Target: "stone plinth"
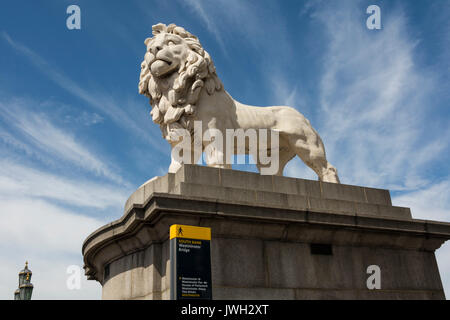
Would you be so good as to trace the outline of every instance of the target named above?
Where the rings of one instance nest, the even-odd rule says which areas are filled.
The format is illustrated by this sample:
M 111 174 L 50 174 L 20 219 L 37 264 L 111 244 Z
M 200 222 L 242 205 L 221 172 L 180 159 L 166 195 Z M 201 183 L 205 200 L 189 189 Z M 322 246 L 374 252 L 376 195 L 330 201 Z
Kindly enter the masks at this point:
M 169 227 L 173 224 L 180 224 L 210 227 L 212 231 L 211 249 L 213 299 L 445 299 L 434 252 L 450 237 L 450 223 L 412 219 L 410 209 L 392 206 L 389 191 L 385 190 L 275 176 L 263 176 L 253 173 L 191 165 L 185 165 L 176 173 L 152 179 L 138 189 L 126 202 L 124 215 L 120 219 L 102 227 L 90 235 L 83 244 L 85 271 L 89 279 L 99 281 L 103 286 L 102 299 L 169 299 L 170 293 Z M 378 265 L 381 270 L 381 289 L 369 290 L 366 285 L 368 265 Z

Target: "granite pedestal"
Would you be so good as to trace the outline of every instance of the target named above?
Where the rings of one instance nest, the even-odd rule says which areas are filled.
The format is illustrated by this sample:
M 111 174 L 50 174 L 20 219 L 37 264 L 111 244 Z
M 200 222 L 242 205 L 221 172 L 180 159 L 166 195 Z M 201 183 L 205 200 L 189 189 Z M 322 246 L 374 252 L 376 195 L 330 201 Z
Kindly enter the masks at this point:
M 185 164 L 178 172 L 150 180 L 133 193 L 125 204 L 124 215 L 119 219 L 97 230 L 86 239 L 82 247 L 87 277 L 102 284 L 102 299 L 170 299 L 170 285 L 169 226 L 179 224 L 210 227 L 212 231 L 211 250 L 213 299 L 445 299 L 439 272 L 434 253 L 450 236 L 450 223 L 412 219 L 410 209 L 392 206 L 389 191 L 378 189 L 275 176 L 263 176 L 253 173 Z M 381 289 L 368 290 L 366 282 L 369 276 L 366 268 L 371 265 L 378 265 L 381 271 Z

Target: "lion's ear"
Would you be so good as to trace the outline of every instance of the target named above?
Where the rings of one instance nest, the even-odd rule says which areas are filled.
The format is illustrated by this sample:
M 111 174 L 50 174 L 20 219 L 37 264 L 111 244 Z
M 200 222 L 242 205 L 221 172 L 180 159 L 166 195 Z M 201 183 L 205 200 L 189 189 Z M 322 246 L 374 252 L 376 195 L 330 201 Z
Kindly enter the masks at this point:
M 167 30 L 167 26 L 165 24 L 159 23 L 157 24 L 152 26 L 152 31 L 153 35 L 156 35 L 162 32 L 165 32 Z
M 172 23 L 168 25 L 166 31 L 168 33 L 173 33 L 173 30 L 178 27 L 174 24 Z

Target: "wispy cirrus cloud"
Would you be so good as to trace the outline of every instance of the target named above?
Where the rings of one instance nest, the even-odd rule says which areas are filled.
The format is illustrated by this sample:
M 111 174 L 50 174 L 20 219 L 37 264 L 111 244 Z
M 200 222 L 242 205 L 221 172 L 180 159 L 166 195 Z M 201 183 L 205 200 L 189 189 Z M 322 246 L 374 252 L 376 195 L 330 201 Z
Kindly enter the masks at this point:
M 431 104 L 435 95 L 439 95 L 442 75 L 437 71 L 422 67 L 415 59 L 421 38 L 415 38 L 408 29 L 410 25 L 402 7 L 383 12 L 382 29 L 370 31 L 364 27 L 365 18 L 362 1 L 341 1 L 337 3 L 322 2 L 318 3 L 310 1 L 306 10 L 325 34 L 327 46 L 323 60 L 323 68 L 319 90 L 320 113 L 319 118 L 323 120 L 318 129 L 325 143 L 329 159 L 338 169 L 342 182 L 384 188 L 393 191 L 393 204 L 399 206 L 411 207 L 413 218 L 450 221 L 450 206 L 447 195 L 450 187 L 447 170 L 431 173 L 433 167 L 446 168 L 448 163 L 450 131 L 441 121 L 439 107 Z M 445 244 L 436 254 L 441 272 L 449 268 L 449 245 Z M 442 280 L 447 296 L 450 289 L 450 278 L 444 272 Z
M 82 87 L 77 83 L 60 71 L 31 49 L 11 38 L 9 34 L 4 31 L 0 33 L 0 37 L 7 43 L 17 52 L 23 55 L 38 69 L 56 84 L 70 93 L 77 98 L 87 103 L 91 107 L 110 117 L 117 125 L 131 132 L 152 145 L 155 151 L 164 152 L 165 149 L 156 137 L 152 137 L 151 132 L 144 130 L 145 125 L 139 125 L 136 123 L 141 123 L 141 119 L 132 116 L 123 110 L 131 110 L 130 101 L 121 102 L 125 104 L 120 106 L 112 97 L 104 93 L 96 92 L 95 94 L 90 92 Z
M 391 10 L 389 16 L 384 16 L 383 29 L 378 31 L 369 31 L 364 26 L 365 17 L 359 2 L 343 1 L 338 4 L 318 6 L 311 15 L 322 27 L 329 43 L 323 64 L 324 68 L 320 86 L 321 117 L 324 121 L 319 129 L 325 141 L 329 155 L 334 160 L 344 182 L 354 184 L 383 187 L 398 190 L 413 190 L 430 181 L 421 172 L 422 167 L 440 159 L 439 155 L 447 149 L 446 145 L 435 141 L 432 133 L 443 128 L 430 127 L 424 119 L 431 107 L 427 102 L 437 84 L 435 76 L 420 68 L 414 61 L 414 53 L 418 40 L 411 37 L 407 29 L 407 19 L 401 9 Z M 449 138 L 448 131 L 443 134 Z M 421 156 L 411 158 L 412 154 Z
M 210 33 L 214 35 L 225 56 L 230 60 L 229 48 L 236 49 L 237 45 L 252 49 L 253 58 L 248 61 L 257 60 L 261 67 L 259 71 L 267 86 L 273 90 L 273 100 L 280 101 L 279 97 L 284 95 L 279 103 L 283 103 L 285 91 L 289 91 L 291 98 L 288 102 L 294 101 L 297 96 L 295 85 L 291 85 L 286 75 L 277 71 L 284 69 L 287 60 L 295 58 L 291 44 L 287 37 L 289 33 L 284 17 L 278 12 L 279 8 L 278 4 L 274 2 L 267 6 L 259 6 L 255 3 L 237 0 L 218 0 L 213 2 L 204 0 L 178 0 L 191 8 L 207 28 Z M 284 87 L 275 84 L 275 80 L 280 80 Z M 227 63 L 232 64 L 233 60 Z
M 0 162 L 0 197 L 7 198 L 11 198 L 18 194 L 26 195 L 30 199 L 39 199 L 52 200 L 63 204 L 72 206 L 94 208 L 103 210 L 108 208 L 117 209 L 119 215 L 124 203 L 131 190 L 127 188 L 113 186 L 109 184 L 101 183 L 84 178 L 69 178 L 12 161 L 12 159 L 2 159 Z
M 202 0 L 177 0 L 182 4 L 188 7 L 200 20 L 206 27 L 206 28 L 215 38 L 225 56 L 230 59 L 229 53 L 230 35 L 233 39 L 237 35 L 256 48 L 260 47 L 264 40 L 264 19 L 260 14 L 261 12 L 260 7 L 248 2 L 237 0 L 217 0 L 213 2 Z M 273 26 L 274 30 L 280 28 L 280 23 L 276 26 Z
M 92 172 L 99 176 L 103 176 L 117 183 L 124 184 L 125 182 L 122 177 L 113 171 L 102 161 L 82 144 L 78 143 L 72 135 L 51 123 L 45 115 L 33 112 L 26 107 L 24 102 L 19 100 L 13 100 L 6 102 L 0 101 L 0 106 L 1 116 L 15 131 L 15 136 L 22 135 L 28 143 L 17 141 L 17 139 L 6 133 L 2 135 L 6 141 L 15 146 L 23 149 L 30 153 L 31 146 L 48 153 L 53 157 L 55 156 L 70 163 Z
M 221 33 L 215 22 L 213 20 L 213 16 L 208 13 L 204 7 L 206 3 L 196 0 L 181 0 L 182 3 L 186 5 L 198 15 L 206 26 L 209 32 L 214 35 L 215 38 L 225 55 L 227 55 L 227 50 Z
M 68 115 L 66 115 L 64 121 L 68 123 L 73 122 L 84 125 L 85 126 L 89 126 L 97 124 L 104 122 L 104 118 L 98 114 L 96 113 L 89 113 L 85 111 L 80 115 L 75 117 Z

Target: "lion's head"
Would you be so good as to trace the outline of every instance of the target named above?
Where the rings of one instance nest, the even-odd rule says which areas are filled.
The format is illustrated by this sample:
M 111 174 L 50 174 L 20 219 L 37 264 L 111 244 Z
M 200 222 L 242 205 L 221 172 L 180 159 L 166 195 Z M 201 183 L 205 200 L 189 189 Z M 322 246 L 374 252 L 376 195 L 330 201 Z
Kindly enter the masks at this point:
M 217 76 L 214 65 L 209 55 L 202 47 L 197 37 L 193 35 L 181 27 L 171 24 L 167 26 L 160 23 L 152 27 L 153 38 L 147 38 L 144 43 L 148 47 L 141 66 L 139 93 L 149 97 L 152 108 L 151 114 L 154 122 L 160 125 L 165 138 L 170 140 L 169 135 L 170 127 L 179 126 L 191 130 L 191 117 L 195 112 L 195 106 L 201 90 L 205 88 L 209 95 L 223 89 L 222 84 Z

